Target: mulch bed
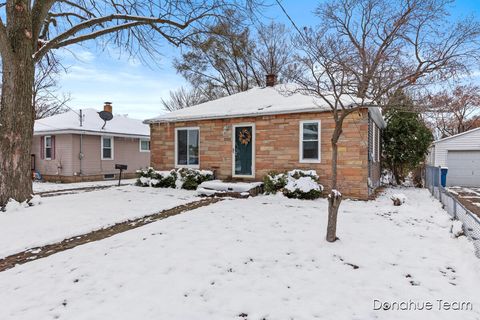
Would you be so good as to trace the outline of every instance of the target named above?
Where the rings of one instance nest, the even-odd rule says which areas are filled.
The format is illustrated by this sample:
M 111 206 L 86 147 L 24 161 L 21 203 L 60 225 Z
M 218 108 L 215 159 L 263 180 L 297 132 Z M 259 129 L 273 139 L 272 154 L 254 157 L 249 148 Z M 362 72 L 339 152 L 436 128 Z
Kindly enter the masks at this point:
M 7 270 L 19 265 L 50 256 L 56 253 L 64 251 L 91 242 L 101 240 L 126 231 L 130 230 L 173 216 L 198 208 L 206 206 L 224 200 L 220 198 L 208 198 L 177 206 L 173 208 L 164 210 L 158 213 L 153 214 L 119 223 L 106 228 L 93 231 L 86 234 L 76 236 L 69 238 L 57 243 L 51 244 L 45 246 L 32 248 L 22 252 L 8 256 L 0 260 L 0 272 Z

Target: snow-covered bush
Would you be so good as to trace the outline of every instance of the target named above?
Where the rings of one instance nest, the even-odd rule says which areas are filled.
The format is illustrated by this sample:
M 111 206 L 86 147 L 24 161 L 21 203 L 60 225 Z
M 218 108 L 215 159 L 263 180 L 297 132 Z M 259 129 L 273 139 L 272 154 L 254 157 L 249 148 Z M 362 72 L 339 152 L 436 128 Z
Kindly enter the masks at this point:
M 175 188 L 176 186 L 177 172 L 176 174 L 175 170 L 170 170 L 172 171 L 155 171 L 152 175 L 152 177 L 150 181 L 150 186 L 154 187 L 169 188 Z
M 213 179 L 213 172 L 206 170 L 199 170 L 187 168 L 182 168 L 177 170 L 163 171 L 157 171 L 150 167 L 144 170 L 137 170 L 138 178 L 136 184 L 138 186 L 148 187 L 173 188 L 181 188 L 189 190 L 195 190 L 199 184 L 205 181 Z
M 148 168 L 144 170 L 137 170 L 136 172 L 138 176 L 136 183 L 137 186 L 150 186 L 150 181 L 152 176 L 155 172 L 155 170 L 151 167 Z
M 271 172 L 264 177 L 264 189 L 267 194 L 281 191 L 286 196 L 290 198 L 305 199 L 315 199 L 320 197 L 324 187 L 318 183 L 319 178 L 315 170 L 300 170 L 296 169 L 285 173 L 281 173 Z
M 288 176 L 286 173 L 278 173 L 275 171 L 271 171 L 265 176 L 263 180 L 264 182 L 264 192 L 267 194 L 274 194 L 279 191 L 283 189 L 286 185 L 287 184 Z
M 213 172 L 206 170 L 198 170 L 186 168 L 182 168 L 177 170 L 178 178 L 182 183 L 181 188 L 189 190 L 196 190 L 199 184 L 205 181 L 209 180 L 213 180 Z

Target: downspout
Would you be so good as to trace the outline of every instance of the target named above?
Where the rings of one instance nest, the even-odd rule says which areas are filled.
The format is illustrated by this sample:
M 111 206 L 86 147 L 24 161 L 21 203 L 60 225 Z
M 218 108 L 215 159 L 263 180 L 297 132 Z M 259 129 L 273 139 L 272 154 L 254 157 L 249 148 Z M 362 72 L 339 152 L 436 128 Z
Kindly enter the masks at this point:
M 81 132 L 80 137 L 80 144 L 79 161 L 80 166 L 79 175 L 81 176 L 83 175 L 82 162 L 84 156 L 83 153 L 83 135 Z
M 81 176 L 83 175 L 82 162 L 84 156 L 83 151 L 83 133 L 80 133 L 80 142 L 79 161 L 79 175 Z M 83 113 L 81 108 L 80 111 L 80 127 L 84 126 L 83 125 Z

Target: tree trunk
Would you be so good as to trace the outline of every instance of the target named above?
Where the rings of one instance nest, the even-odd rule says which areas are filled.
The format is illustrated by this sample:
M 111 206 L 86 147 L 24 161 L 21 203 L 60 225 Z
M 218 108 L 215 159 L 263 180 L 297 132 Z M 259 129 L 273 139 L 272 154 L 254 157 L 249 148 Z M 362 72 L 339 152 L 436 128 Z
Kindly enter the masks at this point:
M 30 161 L 30 153 L 32 141 L 34 120 L 34 110 L 32 106 L 32 90 L 34 78 L 33 45 L 31 30 L 31 22 L 26 3 L 14 4 L 8 3 L 7 14 L 9 19 L 8 36 L 9 46 L 2 53 L 2 87 L 0 111 L 0 208 L 4 206 L 10 198 L 21 202 L 31 199 L 32 187 Z
M 342 198 L 341 193 L 337 189 L 337 170 L 338 148 L 338 141 L 342 132 L 343 120 L 337 120 L 334 132 L 332 136 L 331 142 L 332 148 L 332 181 L 331 188 L 332 190 L 328 198 L 328 216 L 327 233 L 326 240 L 329 242 L 333 242 L 337 240 L 336 232 L 338 211 Z

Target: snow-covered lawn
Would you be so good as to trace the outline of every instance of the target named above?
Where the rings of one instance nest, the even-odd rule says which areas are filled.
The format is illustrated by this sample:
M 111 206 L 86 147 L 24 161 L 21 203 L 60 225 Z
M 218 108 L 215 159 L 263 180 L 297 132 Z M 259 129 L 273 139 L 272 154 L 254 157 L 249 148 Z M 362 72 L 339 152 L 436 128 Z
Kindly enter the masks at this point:
M 33 182 L 33 189 L 34 193 L 43 192 L 72 189 L 81 188 L 93 187 L 114 186 L 118 185 L 118 180 L 106 180 L 104 181 L 81 182 L 75 183 L 60 183 L 40 182 L 36 182 L 38 181 Z M 136 179 L 126 179 L 121 181 L 121 184 L 134 184 L 136 181 Z
M 25 208 L 20 206 L 15 210 L 0 213 L 0 258 L 37 246 L 54 243 L 70 237 L 115 224 L 126 220 L 143 216 L 199 199 L 192 191 L 172 189 L 144 188 L 130 185 L 83 193 L 58 196 L 54 197 L 40 198 L 41 204 Z
M 346 201 L 342 204 L 338 229 L 340 240 L 332 244 L 325 242 L 326 200 L 306 201 L 288 199 L 281 196 L 261 196 L 244 200 L 227 200 L 160 221 L 116 236 L 53 255 L 0 273 L 0 319 L 117 319 L 210 319 L 269 319 L 480 319 L 480 261 L 475 257 L 472 246 L 464 237 L 452 238 L 449 233 L 452 223 L 437 201 L 425 190 L 400 190 L 406 197 L 406 204 L 394 208 L 390 196 L 399 190 L 389 190 L 377 200 L 368 202 Z M 375 299 L 382 302 L 407 301 L 433 304 L 432 311 L 391 311 L 373 310 Z M 450 302 L 458 301 L 471 302 L 473 310 L 464 311 L 438 310 L 438 299 Z

